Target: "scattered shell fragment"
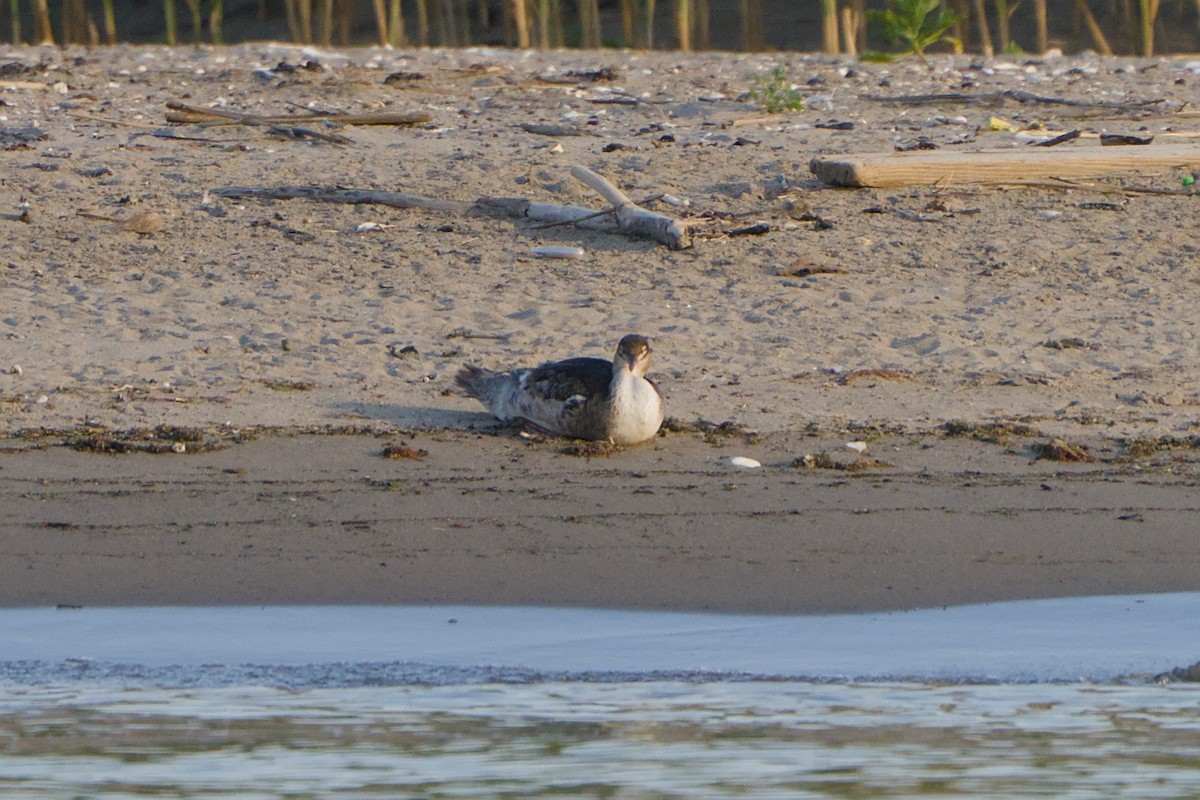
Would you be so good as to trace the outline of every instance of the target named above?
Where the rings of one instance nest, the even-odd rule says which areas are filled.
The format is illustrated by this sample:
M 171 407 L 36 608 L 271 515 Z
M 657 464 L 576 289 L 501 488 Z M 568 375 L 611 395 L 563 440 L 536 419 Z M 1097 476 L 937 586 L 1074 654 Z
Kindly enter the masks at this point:
M 367 232 L 380 231 L 384 229 L 384 226 L 379 223 L 373 222 L 366 222 L 359 224 L 356 228 L 356 233 L 362 233 Z
M 564 152 L 564 148 L 561 143 L 556 143 L 549 148 L 549 152 L 552 154 L 560 154 Z
M 845 447 L 859 453 L 863 453 L 867 448 L 867 444 L 862 441 L 854 441 L 846 443 Z
M 185 453 L 187 448 L 185 442 L 177 442 L 172 443 L 171 448 L 172 452 L 179 454 Z
M 761 462 L 751 458 L 739 456 L 734 456 L 729 458 L 729 464 L 737 467 L 751 469 L 759 468 L 762 466 Z
M 44 405 L 48 404 L 49 400 L 48 395 L 42 395 L 37 398 L 36 403 L 39 405 Z
M 23 374 L 23 368 L 18 364 L 14 364 L 9 368 L 9 373 L 13 375 L 19 376 Z
M 583 248 L 575 246 L 562 246 L 546 245 L 533 248 L 533 253 L 536 257 L 543 258 L 568 259 L 581 259 L 585 256 L 585 252 Z

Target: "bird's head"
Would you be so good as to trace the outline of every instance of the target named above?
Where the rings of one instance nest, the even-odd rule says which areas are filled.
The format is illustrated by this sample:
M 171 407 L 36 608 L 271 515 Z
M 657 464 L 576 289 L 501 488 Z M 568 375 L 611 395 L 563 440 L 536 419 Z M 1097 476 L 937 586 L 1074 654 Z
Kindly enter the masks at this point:
M 618 346 L 614 363 L 620 368 L 625 369 L 642 378 L 649 369 L 651 349 L 647 338 L 641 335 L 629 334 L 622 338 Z

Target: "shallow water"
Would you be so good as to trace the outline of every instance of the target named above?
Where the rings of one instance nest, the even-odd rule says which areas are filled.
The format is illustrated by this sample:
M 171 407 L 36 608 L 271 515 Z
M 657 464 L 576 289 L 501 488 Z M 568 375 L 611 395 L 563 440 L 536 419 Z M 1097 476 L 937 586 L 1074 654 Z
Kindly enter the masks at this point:
M 559 797 L 690 798 L 1001 796 L 1014 797 L 1195 797 L 1200 776 L 1200 687 L 1158 684 L 1152 675 L 1195 661 L 1200 650 L 1199 595 L 1155 595 L 1132 598 L 1089 598 L 864 616 L 762 617 L 546 609 L 398 608 L 31 609 L 0 611 L 0 794 L 32 798 Z

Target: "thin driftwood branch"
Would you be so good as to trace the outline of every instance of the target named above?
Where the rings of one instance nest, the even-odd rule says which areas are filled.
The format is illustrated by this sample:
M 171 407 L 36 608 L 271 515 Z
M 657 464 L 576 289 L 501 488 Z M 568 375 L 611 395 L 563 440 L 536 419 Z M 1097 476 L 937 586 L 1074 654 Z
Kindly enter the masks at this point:
M 607 232 L 620 232 L 620 227 L 612 217 L 614 210 L 608 209 L 598 212 L 593 209 L 573 205 L 544 203 L 522 198 L 504 198 L 484 197 L 476 201 L 475 207 L 484 212 L 499 216 L 527 219 L 542 223 L 536 227 L 571 225 L 582 228 Z
M 267 188 L 229 186 L 210 189 L 212 195 L 235 199 L 252 198 L 277 200 L 290 199 L 300 199 L 349 204 L 376 204 L 399 208 L 417 208 L 436 211 L 465 212 L 474 205 L 469 202 L 456 201 L 421 197 L 403 193 L 372 190 L 346 189 L 305 186 L 287 186 Z
M 213 125 L 269 125 L 320 122 L 326 121 L 343 125 L 376 125 L 409 126 L 423 124 L 431 119 L 430 115 L 423 113 L 402 113 L 388 112 L 373 114 L 320 113 L 279 115 L 257 115 L 211 108 L 196 107 L 168 100 L 166 119 L 168 123 L 193 123 Z
M 400 208 L 411 208 L 454 213 L 477 212 L 492 216 L 526 219 L 546 225 L 570 225 L 591 230 L 615 233 L 658 241 L 674 249 L 690 246 L 690 231 L 676 220 L 650 212 L 633 203 L 619 190 L 607 184 L 616 194 L 612 198 L 628 201 L 617 207 L 600 211 L 580 206 L 539 202 L 523 198 L 505 198 L 483 197 L 473 202 L 439 199 L 389 191 L 303 186 L 283 186 L 270 188 L 231 186 L 209 189 L 211 195 L 233 199 L 249 198 L 275 200 L 297 199 L 348 204 L 374 204 Z
M 688 225 L 674 218 L 644 208 L 638 205 L 627 195 L 608 180 L 583 166 L 576 165 L 571 168 L 571 175 L 602 195 L 613 207 L 618 226 L 626 234 L 640 238 L 647 238 L 664 244 L 674 251 L 691 247 L 691 231 Z
M 861 99 L 878 102 L 908 105 L 920 105 L 958 103 L 968 105 L 1000 103 L 1004 100 L 1012 100 L 1017 102 L 1061 106 L 1079 109 L 1130 112 L 1140 112 L 1150 110 L 1164 102 L 1160 99 L 1122 103 L 1118 102 L 1077 100 L 1036 95 L 1024 90 L 1011 89 L 997 92 L 972 94 L 964 93 L 945 93 L 918 95 L 886 96 L 874 95 L 862 95 Z

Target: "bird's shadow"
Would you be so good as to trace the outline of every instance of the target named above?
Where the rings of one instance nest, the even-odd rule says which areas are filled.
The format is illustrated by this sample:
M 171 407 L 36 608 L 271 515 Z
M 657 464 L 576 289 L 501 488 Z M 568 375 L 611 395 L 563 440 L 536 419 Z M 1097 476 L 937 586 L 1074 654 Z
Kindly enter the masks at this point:
M 393 424 L 402 428 L 425 429 L 446 429 L 481 432 L 503 431 L 507 426 L 486 413 L 427 406 L 417 406 L 382 403 L 362 403 L 348 402 L 334 404 L 330 406 L 341 415 Z

